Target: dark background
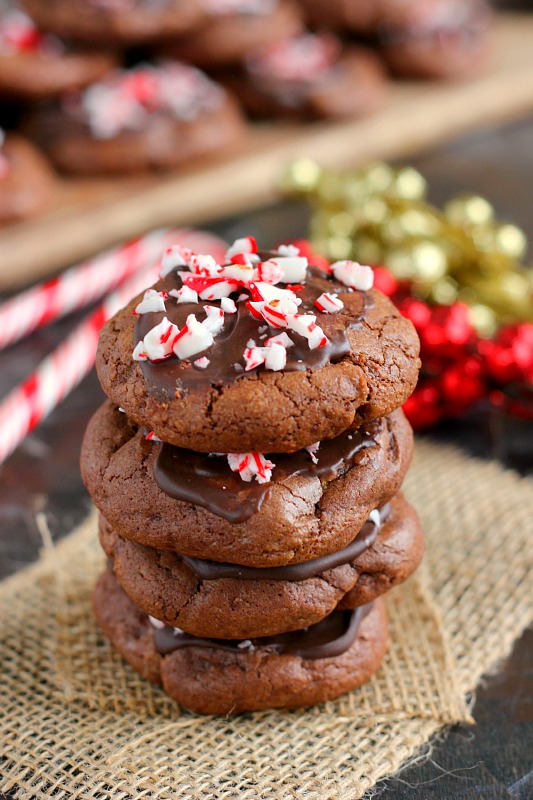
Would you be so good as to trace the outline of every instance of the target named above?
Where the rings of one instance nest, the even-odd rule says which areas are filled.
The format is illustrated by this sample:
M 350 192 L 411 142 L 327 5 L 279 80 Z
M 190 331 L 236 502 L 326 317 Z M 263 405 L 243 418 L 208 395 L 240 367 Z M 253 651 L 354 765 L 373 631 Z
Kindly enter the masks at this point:
M 435 743 L 430 757 L 403 771 L 399 777 L 389 780 L 378 795 L 385 800 L 533 800 L 533 630 L 528 631 L 517 644 L 510 659 L 479 689 L 474 710 L 477 726 L 457 726 Z M 91 503 L 79 477 L 78 460 L 81 438 L 89 417 L 104 398 L 93 371 L 54 413 L 28 437 L 16 453 L 0 469 L 0 579 L 34 561 L 42 545 L 35 514 L 43 512 L 54 541 L 67 533 L 86 516 Z M 458 192 L 475 192 L 487 196 L 495 206 L 498 217 L 521 225 L 530 239 L 533 231 L 533 118 L 501 129 L 483 130 L 410 160 L 429 179 L 431 199 L 439 204 Z M 282 204 L 218 224 L 212 228 L 230 241 L 239 235 L 254 234 L 264 245 L 284 239 L 300 237 L 306 234 L 308 212 L 304 205 Z M 0 397 L 35 368 L 39 361 L 64 339 L 83 315 L 75 315 L 45 329 L 1 354 Z M 502 450 L 490 434 L 486 418 L 476 415 L 467 420 L 445 423 L 431 433 L 438 439 L 456 441 L 474 453 L 489 458 Z M 533 471 L 533 422 L 529 428 L 508 423 L 505 433 L 504 460 L 528 472 Z

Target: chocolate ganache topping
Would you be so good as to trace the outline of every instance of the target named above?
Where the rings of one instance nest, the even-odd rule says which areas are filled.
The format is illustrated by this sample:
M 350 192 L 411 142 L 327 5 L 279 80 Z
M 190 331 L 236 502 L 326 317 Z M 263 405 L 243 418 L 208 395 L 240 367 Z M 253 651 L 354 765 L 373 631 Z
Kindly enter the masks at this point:
M 247 287 L 239 287 L 231 296 L 237 307 L 236 314 L 225 313 L 223 329 L 215 336 L 213 344 L 192 359 L 179 360 L 175 355 L 158 362 L 147 360 L 138 362 L 151 391 L 173 396 L 178 392 L 182 394 L 209 386 L 219 386 L 230 384 L 243 377 L 250 377 L 263 370 L 261 366 L 245 371 L 243 355 L 251 339 L 260 347 L 269 338 L 282 331 L 253 316 L 247 306 L 251 296 Z M 294 331 L 289 332 L 294 345 L 287 349 L 287 359 L 284 371 L 316 369 L 339 361 L 351 351 L 346 331 L 361 326 L 366 310 L 374 303 L 369 292 L 355 291 L 336 281 L 319 268 L 309 266 L 305 282 L 297 286 L 283 286 L 291 289 L 301 301 L 297 314 L 314 314 L 329 342 L 324 346 L 310 349 L 307 339 Z M 166 316 L 171 323 L 182 329 L 189 314 L 195 314 L 199 320 L 205 319 L 205 305 L 220 306 L 220 300 L 208 300 L 197 302 L 179 302 L 170 295 L 166 303 L 166 311 L 150 312 L 140 315 L 135 323 L 134 338 L 135 347 Z M 336 313 L 322 313 L 315 305 L 315 300 L 324 293 L 337 293 L 345 305 Z M 158 291 L 170 292 L 181 288 L 185 284 L 174 269 L 155 286 Z M 193 363 L 200 355 L 210 362 L 202 368 Z M 260 253 L 262 259 L 276 258 L 276 252 Z
M 390 513 L 390 503 L 375 511 L 362 527 L 353 541 L 341 550 L 306 562 L 277 567 L 252 567 L 235 564 L 199 559 L 177 554 L 181 561 L 187 565 L 200 580 L 214 580 L 224 578 L 233 578 L 243 580 L 303 581 L 320 575 L 326 571 L 352 562 L 373 545 L 381 529 L 382 525 L 387 519 Z
M 372 607 L 372 603 L 350 611 L 336 610 L 319 622 L 302 630 L 279 634 L 273 636 L 241 641 L 203 638 L 192 636 L 178 629 L 167 626 L 154 627 L 154 642 L 157 652 L 161 655 L 166 655 L 185 647 L 196 647 L 221 650 L 234 653 L 258 650 L 264 653 L 276 655 L 287 654 L 310 660 L 335 657 L 347 651 L 355 642 L 361 622 Z
M 313 463 L 310 453 L 303 449 L 291 454 L 276 454 L 272 456 L 276 465 L 272 475 L 272 481 L 266 483 L 244 482 L 238 473 L 232 472 L 225 458 L 196 452 L 164 443 L 154 443 L 153 446 L 160 448 L 154 464 L 153 477 L 160 489 L 172 498 L 205 508 L 232 523 L 244 522 L 258 512 L 269 493 L 273 484 L 298 475 L 323 479 L 336 475 L 343 469 L 350 468 L 361 451 L 377 445 L 377 439 L 386 424 L 381 417 L 358 429 L 346 431 L 332 440 L 323 440 L 316 454 L 317 464 Z

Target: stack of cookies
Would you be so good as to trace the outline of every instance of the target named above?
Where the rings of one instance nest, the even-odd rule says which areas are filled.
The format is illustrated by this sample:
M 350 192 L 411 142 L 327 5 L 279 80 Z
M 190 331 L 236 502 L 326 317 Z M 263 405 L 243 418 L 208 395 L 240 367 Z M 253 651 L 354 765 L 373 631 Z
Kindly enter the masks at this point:
M 419 365 L 417 336 L 412 326 L 373 285 L 373 270 L 350 261 L 318 265 L 292 244 L 261 253 L 250 236 L 231 245 L 223 264 L 182 247 L 172 247 L 162 257 L 160 281 L 111 319 L 102 331 L 97 360 L 99 378 L 109 398 L 89 423 L 82 451 L 83 478 L 100 512 L 100 541 L 110 561 L 94 593 L 96 618 L 115 647 L 134 668 L 184 706 L 197 712 L 222 714 L 263 708 L 304 706 L 331 699 L 362 684 L 378 669 L 387 648 L 387 620 L 382 595 L 416 570 L 423 554 L 423 535 L 415 512 L 399 491 L 412 455 L 412 432 L 400 408 L 416 384 Z

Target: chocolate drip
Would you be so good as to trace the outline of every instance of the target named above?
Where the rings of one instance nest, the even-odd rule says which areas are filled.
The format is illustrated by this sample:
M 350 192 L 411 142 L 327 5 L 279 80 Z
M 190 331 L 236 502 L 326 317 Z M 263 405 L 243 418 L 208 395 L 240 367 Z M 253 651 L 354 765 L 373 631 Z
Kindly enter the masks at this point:
M 240 378 L 264 370 L 262 366 L 244 373 L 243 355 L 249 340 L 253 339 L 258 346 L 279 331 L 254 318 L 245 305 L 250 296 L 242 289 L 233 295 L 246 294 L 246 300 L 236 301 L 237 313 L 225 315 L 223 330 L 215 336 L 213 345 L 196 357 L 205 356 L 211 361 L 205 369 L 195 367 L 192 360 L 179 360 L 175 355 L 162 362 L 139 361 L 145 379 L 152 389 L 174 397 L 177 389 L 181 394 L 207 387 L 231 384 Z M 327 277 L 323 271 L 315 267 L 309 267 L 305 284 L 295 293 L 302 300 L 298 313 L 313 313 L 329 340 L 329 345 L 311 350 L 306 339 L 295 332 L 289 332 L 295 345 L 287 350 L 287 363 L 283 371 L 291 371 L 321 368 L 330 362 L 336 363 L 349 353 L 350 347 L 347 336 L 347 331 L 360 325 L 367 308 L 371 307 L 372 297 L 366 292 L 355 292 Z M 181 329 L 189 314 L 196 314 L 199 322 L 205 318 L 205 304 L 219 305 L 221 301 L 201 301 L 197 303 L 178 303 L 171 296 L 166 303 L 166 312 L 153 312 L 142 314 L 135 323 L 134 346 L 165 316 Z M 320 313 L 313 302 L 324 292 L 338 292 L 346 306 L 336 314 Z M 175 270 L 157 285 L 159 289 L 169 292 L 184 285 Z
M 323 440 L 316 454 L 319 463 L 313 464 L 310 454 L 304 449 L 291 454 L 277 454 L 270 456 L 276 465 L 270 483 L 244 482 L 238 473 L 233 473 L 224 457 L 211 456 L 164 443 L 153 445 L 161 448 L 154 463 L 153 476 L 160 489 L 172 498 L 202 507 L 234 524 L 246 521 L 259 511 L 273 484 L 298 475 L 323 479 L 334 476 L 346 465 L 350 467 L 359 452 L 367 448 L 376 446 L 378 437 L 384 428 L 384 421 L 380 418 L 369 423 L 362 428 L 344 433 L 332 440 Z
M 238 642 L 233 640 L 212 639 L 193 636 L 168 626 L 154 629 L 154 642 L 157 652 L 163 656 L 185 647 L 195 647 L 221 650 L 233 653 L 256 651 L 263 653 L 280 655 L 287 654 L 310 660 L 335 657 L 347 651 L 355 642 L 361 621 L 371 609 L 372 603 L 350 611 L 334 611 L 318 623 L 301 630 Z
M 376 539 L 383 523 L 390 513 L 390 503 L 380 509 L 380 520 L 379 524 L 369 520 L 365 523 L 353 541 L 344 548 L 336 552 L 305 562 L 277 567 L 259 568 L 199 559 L 182 555 L 178 556 L 195 574 L 201 580 L 215 580 L 223 578 L 233 578 L 247 580 L 303 581 L 321 574 L 336 567 L 350 563 L 372 546 Z

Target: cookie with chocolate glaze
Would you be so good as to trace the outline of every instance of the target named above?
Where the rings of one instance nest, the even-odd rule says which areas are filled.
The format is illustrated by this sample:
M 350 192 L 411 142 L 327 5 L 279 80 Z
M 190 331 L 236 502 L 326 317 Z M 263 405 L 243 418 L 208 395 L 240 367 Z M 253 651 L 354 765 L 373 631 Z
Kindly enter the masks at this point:
M 242 73 L 225 77 L 225 84 L 235 92 L 248 112 L 256 118 L 283 117 L 299 119 L 336 119 L 358 117 L 374 112 L 383 104 L 387 88 L 386 75 L 380 59 L 371 50 L 353 46 L 343 47 L 339 39 L 330 34 L 315 34 L 308 33 L 290 38 L 285 38 L 248 56 Z
M 307 259 L 278 252 L 256 256 L 255 266 L 232 264 L 223 267 L 204 256 L 188 256 L 193 269 L 211 270 L 211 274 L 192 273 L 179 253 L 181 268 L 164 267 L 165 276 L 156 285 L 151 296 L 157 310 L 133 315 L 142 298 L 136 298 L 102 328 L 97 355 L 97 370 L 104 392 L 140 425 L 152 430 L 160 440 L 206 453 L 293 452 L 384 415 L 401 406 L 416 386 L 419 364 L 419 340 L 413 326 L 379 291 L 357 289 L 373 285 L 372 269 L 349 262 L 337 262 L 331 275 L 307 264 Z M 231 257 L 246 260 L 247 254 L 237 253 Z
M 282 39 L 300 33 L 303 27 L 301 10 L 293 0 L 204 0 L 204 9 L 208 15 L 204 25 L 192 34 L 169 45 L 164 52 L 168 55 L 197 65 L 203 68 L 210 69 L 241 63 L 243 58 L 260 48 Z
M 118 59 L 112 54 L 99 51 L 81 50 L 67 45 L 54 36 L 42 33 L 28 16 L 19 10 L 9 9 L 0 15 L 0 96 L 20 100 L 36 101 L 55 97 L 65 92 L 80 89 L 98 80 L 119 64 Z
M 394 74 L 406 77 L 437 79 L 456 78 L 464 76 L 471 77 L 486 70 L 493 49 L 491 32 L 492 12 L 485 0 L 412 0 L 391 6 L 390 12 L 380 21 L 379 32 L 382 53 Z
M 290 455 L 275 455 L 271 480 L 262 484 L 243 481 L 238 473 L 232 473 L 225 457 L 213 457 L 146 440 L 144 433 L 131 424 L 127 417 L 108 402 L 96 412 L 87 429 L 82 448 L 81 466 L 83 479 L 95 503 L 119 535 L 138 543 L 161 550 L 175 551 L 190 557 L 235 563 L 255 567 L 272 567 L 309 561 L 348 546 L 373 509 L 388 503 L 399 489 L 411 460 L 413 441 L 410 425 L 400 410 L 385 418 L 365 424 L 357 431 L 348 432 L 333 440 L 323 442 L 315 453 L 316 465 L 306 450 Z
M 164 690 L 181 705 L 199 713 L 212 714 L 229 714 L 269 708 L 292 708 L 312 705 L 333 699 L 361 685 L 379 668 L 385 654 L 388 627 L 386 612 L 381 599 L 355 612 L 335 612 L 318 625 L 307 630 L 265 639 L 229 642 L 191 637 L 171 628 L 155 629 L 145 614 L 133 604 L 109 570 L 99 578 L 94 595 L 94 608 L 98 623 L 113 645 L 137 672 L 154 683 L 162 684 Z
M 176 62 L 167 62 L 158 66 L 145 65 L 133 69 L 113 72 L 104 80 L 92 85 L 77 95 L 71 95 L 34 112 L 26 128 L 49 155 L 58 169 L 71 174 L 120 173 L 167 170 L 230 152 L 242 142 L 246 129 L 239 107 L 224 89 L 195 68 Z
M 415 511 L 400 494 L 386 507 L 375 511 L 347 547 L 337 553 L 311 561 L 284 567 L 260 569 L 190 558 L 141 546 L 120 537 L 104 519 L 100 518 L 100 543 L 113 564 L 113 570 L 120 584 L 135 604 L 148 614 L 169 626 L 177 627 L 195 636 L 228 639 L 242 639 L 267 636 L 307 627 L 320 621 L 342 603 L 342 608 L 352 608 L 366 604 L 409 577 L 421 561 L 424 549 L 423 534 Z M 361 577 L 365 585 L 358 594 L 357 587 Z
M 35 0 L 22 0 L 22 4 L 42 29 L 72 40 L 99 46 L 103 44 L 123 47 L 159 41 L 188 32 L 200 24 L 205 17 L 200 0 L 118 0 Z
M 44 156 L 28 141 L 16 134 L 9 134 L 5 137 L 0 128 L 0 225 L 14 222 L 28 218 L 45 209 L 52 200 L 57 189 L 57 182 L 53 172 Z

